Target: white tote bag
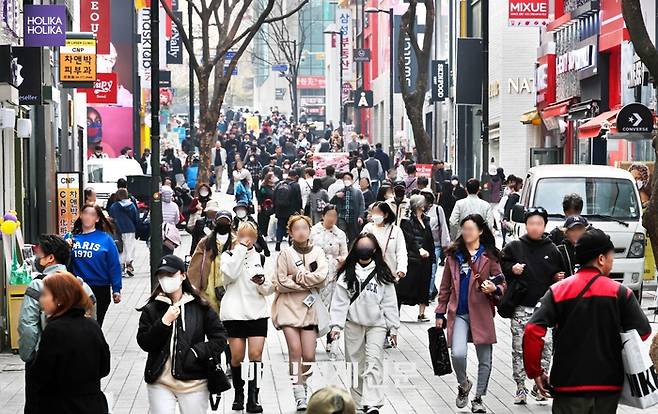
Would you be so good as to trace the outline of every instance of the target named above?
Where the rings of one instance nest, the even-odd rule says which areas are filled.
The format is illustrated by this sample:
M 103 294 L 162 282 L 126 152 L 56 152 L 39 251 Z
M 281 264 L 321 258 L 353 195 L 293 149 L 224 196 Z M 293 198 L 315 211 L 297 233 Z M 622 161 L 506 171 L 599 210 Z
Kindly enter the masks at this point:
M 651 407 L 658 404 L 658 375 L 649 355 L 647 347 L 638 334 L 637 330 L 633 330 L 620 333 L 622 345 L 622 359 L 624 367 L 624 384 L 620 402 L 622 404 L 642 409 Z

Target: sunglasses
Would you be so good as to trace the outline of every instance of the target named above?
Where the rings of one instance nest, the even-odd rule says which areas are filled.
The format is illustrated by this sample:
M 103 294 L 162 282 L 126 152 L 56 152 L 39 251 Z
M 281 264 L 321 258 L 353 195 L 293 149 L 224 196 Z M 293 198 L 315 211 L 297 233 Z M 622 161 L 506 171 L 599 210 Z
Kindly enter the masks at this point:
M 526 214 L 548 214 L 546 210 L 542 207 L 531 207 L 527 209 Z

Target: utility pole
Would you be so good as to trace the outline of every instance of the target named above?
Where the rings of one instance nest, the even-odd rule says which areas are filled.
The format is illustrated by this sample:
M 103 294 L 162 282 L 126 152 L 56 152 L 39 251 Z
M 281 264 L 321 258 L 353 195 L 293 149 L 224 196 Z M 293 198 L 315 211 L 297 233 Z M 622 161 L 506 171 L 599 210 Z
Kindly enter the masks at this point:
M 160 197 L 160 135 L 159 112 L 160 108 L 159 99 L 159 1 L 151 1 L 150 9 L 151 29 L 151 135 L 151 145 L 152 149 L 151 160 L 151 191 L 150 214 L 150 253 L 151 287 L 153 289 L 157 286 L 158 282 L 155 272 L 159 265 L 162 255 L 162 207 Z
M 195 97 L 194 86 L 194 72 L 191 65 L 194 48 L 193 45 L 194 41 L 193 28 L 193 4 L 192 0 L 188 0 L 188 26 L 189 40 L 191 47 L 192 53 L 190 53 L 189 62 L 189 71 L 188 75 L 189 79 L 189 113 L 188 118 L 190 134 L 190 138 L 196 145 L 195 132 L 195 103 L 194 95 Z
M 481 159 L 482 167 L 481 181 L 483 185 L 489 181 L 488 167 L 489 165 L 489 103 L 488 99 L 489 89 L 489 63 L 488 59 L 489 53 L 489 2 L 484 0 L 481 4 L 482 45 L 482 104 L 481 108 L 482 112 L 481 120 L 482 124 L 481 129 L 482 155 Z

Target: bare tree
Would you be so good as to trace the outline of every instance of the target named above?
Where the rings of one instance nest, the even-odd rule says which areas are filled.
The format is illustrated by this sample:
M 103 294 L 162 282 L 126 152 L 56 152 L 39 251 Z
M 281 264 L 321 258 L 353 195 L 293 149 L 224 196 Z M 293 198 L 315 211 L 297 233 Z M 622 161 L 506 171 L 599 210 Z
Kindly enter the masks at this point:
M 640 0 L 622 0 L 621 9 L 634 48 L 641 60 L 647 68 L 653 79 L 654 86 L 658 88 L 658 53 L 648 34 L 641 10 Z M 647 231 L 648 235 L 652 242 L 651 244 L 655 261 L 658 267 L 658 181 L 655 177 L 658 171 L 655 167 L 652 176 L 652 194 L 643 215 L 643 226 Z M 654 134 L 652 141 L 652 146 L 655 153 L 656 159 L 658 159 L 658 137 Z
M 199 127 L 197 131 L 199 139 L 200 158 L 198 180 L 199 184 L 209 182 L 212 170 L 211 149 L 214 145 L 216 134 L 216 126 L 232 74 L 243 54 L 260 29 L 262 25 L 287 19 L 303 7 L 309 0 L 300 0 L 297 6 L 284 14 L 276 15 L 273 12 L 276 0 L 191 0 L 193 9 L 200 22 L 201 30 L 202 54 L 201 61 L 197 60 L 190 39 L 190 32 L 176 16 L 164 0 L 159 0 L 165 11 L 177 27 L 183 43 L 189 54 L 189 60 L 198 82 L 199 114 Z M 246 24 L 248 13 L 253 13 L 255 18 L 253 22 Z M 235 53 L 227 64 L 226 54 L 231 50 Z M 213 42 L 210 33 L 211 28 L 217 32 Z M 212 90 L 209 88 L 212 80 Z
M 425 26 L 422 48 L 419 46 L 416 31 L 416 13 L 418 0 L 410 0 L 408 10 L 401 16 L 400 33 L 398 40 L 398 75 L 402 97 L 405 105 L 406 113 L 411 125 L 418 156 L 418 163 L 430 163 L 432 158 L 431 143 L 429 135 L 424 127 L 423 107 L 428 86 L 429 70 L 429 62 L 432 43 L 435 14 L 434 0 L 425 0 Z M 417 63 L 417 71 L 414 90 L 410 90 L 405 79 L 405 37 L 408 37 L 414 55 Z
M 307 41 L 307 34 L 308 26 L 304 25 L 298 15 L 297 20 L 293 21 L 293 17 L 283 20 L 279 20 L 262 27 L 259 33 L 263 42 L 267 49 L 267 56 L 262 56 L 252 52 L 252 58 L 269 67 L 275 64 L 280 64 L 285 63 L 288 69 L 282 73 L 288 84 L 291 102 L 291 114 L 296 122 L 299 112 L 299 108 L 297 80 L 302 59 L 302 53 Z M 277 0 L 274 8 L 276 13 L 280 15 L 284 15 L 284 0 Z

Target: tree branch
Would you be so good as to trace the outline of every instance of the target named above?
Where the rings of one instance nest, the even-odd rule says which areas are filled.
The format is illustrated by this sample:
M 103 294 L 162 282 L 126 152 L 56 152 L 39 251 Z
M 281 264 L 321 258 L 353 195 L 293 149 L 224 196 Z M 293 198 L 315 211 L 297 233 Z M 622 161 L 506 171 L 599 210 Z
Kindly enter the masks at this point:
M 200 66 L 197 60 L 189 37 L 182 22 L 174 15 L 173 11 L 169 7 L 164 0 L 160 0 L 161 5 L 162 4 L 165 11 L 177 28 L 182 41 L 188 53 L 189 57 L 189 61 L 198 79 L 201 77 L 201 73 Z

